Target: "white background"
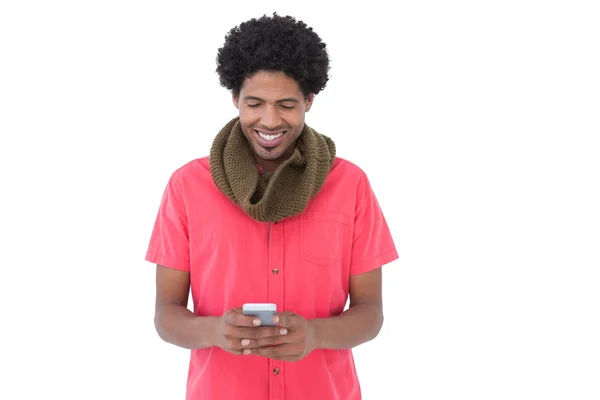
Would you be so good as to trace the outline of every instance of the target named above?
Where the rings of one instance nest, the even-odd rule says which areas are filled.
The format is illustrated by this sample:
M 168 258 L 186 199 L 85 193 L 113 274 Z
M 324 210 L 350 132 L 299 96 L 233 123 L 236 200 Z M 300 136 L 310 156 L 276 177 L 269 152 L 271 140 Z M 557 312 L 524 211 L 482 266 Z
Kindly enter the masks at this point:
M 0 4 L 0 251 L 1 257 L 0 399 L 183 399 L 189 351 L 162 342 L 153 329 L 154 266 L 143 260 L 162 192 L 170 174 L 189 160 L 206 155 L 216 132 L 236 111 L 214 72 L 216 52 L 228 30 L 244 20 L 276 11 L 304 20 L 325 40 L 331 56 L 331 80 L 307 116 L 307 123 L 336 140 L 339 155 L 358 164 L 369 175 L 396 242 L 401 259 L 384 268 L 385 325 L 377 339 L 354 349 L 364 399 L 600 399 L 600 57 L 600 15 L 593 1 L 445 1 L 336 3 L 331 2 L 69 1 L 14 1 Z

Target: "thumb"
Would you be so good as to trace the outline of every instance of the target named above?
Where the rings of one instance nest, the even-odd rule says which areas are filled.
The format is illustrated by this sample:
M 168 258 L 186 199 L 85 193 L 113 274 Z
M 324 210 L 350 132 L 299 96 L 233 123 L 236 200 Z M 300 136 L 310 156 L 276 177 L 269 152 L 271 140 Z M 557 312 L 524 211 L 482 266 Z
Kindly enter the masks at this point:
M 298 326 L 301 318 L 300 316 L 294 313 L 288 312 L 283 312 L 278 314 L 274 317 L 274 321 L 279 326 L 287 328 L 293 328 Z

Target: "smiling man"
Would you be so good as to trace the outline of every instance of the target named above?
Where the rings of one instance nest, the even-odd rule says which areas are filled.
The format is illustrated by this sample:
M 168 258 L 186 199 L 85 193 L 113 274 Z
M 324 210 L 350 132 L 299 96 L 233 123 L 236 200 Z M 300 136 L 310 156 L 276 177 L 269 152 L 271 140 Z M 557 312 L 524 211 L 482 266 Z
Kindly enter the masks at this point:
M 281 71 L 258 71 L 251 76 L 245 79 L 238 94 L 234 94 L 233 99 L 235 105 L 239 110 L 240 127 L 256 156 L 256 161 L 266 171 L 273 172 L 283 160 L 290 158 L 294 151 L 296 141 L 304 129 L 304 115 L 311 107 L 314 94 L 308 93 L 305 97 L 296 81 Z
M 354 164 L 337 156 L 334 141 L 305 123 L 305 115 L 328 80 L 329 60 L 326 47 L 317 34 L 303 22 L 276 14 L 246 21 L 230 31 L 218 53 L 217 68 L 221 84 L 231 92 L 238 115 L 227 122 L 216 135 L 208 157 L 193 160 L 175 171 L 166 185 L 145 259 L 157 265 L 155 326 L 162 340 L 191 350 L 186 399 L 361 400 L 360 388 L 351 349 L 376 337 L 383 324 L 381 266 L 399 258 L 388 227 L 366 174 Z M 274 303 L 278 310 L 271 326 L 261 326 L 260 320 L 241 313 L 244 303 Z M 193 312 L 187 308 L 190 290 L 193 298 Z

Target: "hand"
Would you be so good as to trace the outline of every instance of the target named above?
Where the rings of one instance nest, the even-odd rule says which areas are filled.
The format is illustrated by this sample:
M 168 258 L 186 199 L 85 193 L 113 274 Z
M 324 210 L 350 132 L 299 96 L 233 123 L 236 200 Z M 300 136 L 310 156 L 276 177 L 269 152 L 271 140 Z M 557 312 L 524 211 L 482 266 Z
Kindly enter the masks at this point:
M 315 349 L 315 330 L 311 322 L 299 315 L 289 312 L 283 312 L 274 317 L 274 322 L 278 323 L 279 329 L 287 329 L 287 334 L 276 338 L 270 337 L 252 340 L 250 343 L 253 348 L 243 354 L 251 354 L 263 356 L 277 360 L 292 361 L 299 361 L 308 355 L 311 351 Z
M 226 312 L 223 316 L 219 318 L 216 329 L 214 342 L 217 346 L 234 355 L 249 354 L 250 349 L 254 348 L 260 345 L 268 345 L 280 343 L 280 338 L 287 333 L 287 329 L 279 327 L 260 327 L 260 320 L 254 317 L 243 315 L 241 308 L 235 308 Z

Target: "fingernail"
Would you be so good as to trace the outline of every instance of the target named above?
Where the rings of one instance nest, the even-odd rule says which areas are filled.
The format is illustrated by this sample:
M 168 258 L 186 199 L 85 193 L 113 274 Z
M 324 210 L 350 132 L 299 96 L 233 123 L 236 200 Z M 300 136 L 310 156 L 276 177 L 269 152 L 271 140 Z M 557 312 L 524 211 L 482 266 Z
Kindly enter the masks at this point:
M 249 355 L 251 352 L 251 350 L 249 349 L 245 349 L 243 352 L 244 355 Z
M 283 335 L 287 334 L 288 331 L 286 331 L 288 330 L 284 328 L 280 330 L 280 334 Z
M 255 319 L 253 322 L 253 323 L 255 326 L 259 326 L 261 323 L 262 322 L 258 319 Z
M 278 316 L 274 316 L 273 321 L 274 323 L 278 323 L 279 322 L 279 318 Z
M 241 342 L 242 346 L 247 346 L 250 342 L 251 341 L 247 339 L 243 339 Z

